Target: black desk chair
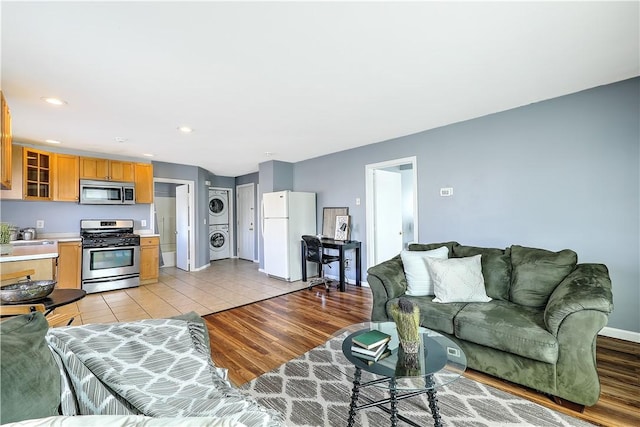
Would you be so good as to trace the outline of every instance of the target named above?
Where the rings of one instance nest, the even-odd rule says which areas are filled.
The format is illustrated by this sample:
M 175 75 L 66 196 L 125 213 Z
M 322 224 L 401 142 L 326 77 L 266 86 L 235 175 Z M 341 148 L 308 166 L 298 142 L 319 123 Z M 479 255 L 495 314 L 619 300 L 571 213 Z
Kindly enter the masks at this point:
M 321 283 L 323 283 L 327 292 L 331 289 L 329 285 L 330 280 L 326 279 L 324 276 L 323 266 L 340 260 L 339 256 L 335 255 L 330 255 L 324 254 L 323 246 L 320 239 L 315 236 L 307 235 L 303 235 L 302 238 L 304 242 L 305 246 L 306 261 L 317 263 L 319 267 L 319 278 L 310 282 L 309 289 Z

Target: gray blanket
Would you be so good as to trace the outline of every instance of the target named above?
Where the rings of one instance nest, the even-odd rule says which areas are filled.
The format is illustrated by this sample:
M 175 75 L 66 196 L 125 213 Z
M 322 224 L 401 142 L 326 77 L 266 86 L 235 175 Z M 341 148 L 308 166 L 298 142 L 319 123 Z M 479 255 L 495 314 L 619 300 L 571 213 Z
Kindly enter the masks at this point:
M 248 426 L 265 427 L 284 425 L 281 415 L 274 411 L 263 408 L 252 399 L 231 386 L 226 379 L 226 370 L 215 366 L 204 343 L 204 326 L 179 320 L 151 319 L 136 322 L 90 325 L 50 329 L 47 335 L 47 340 L 60 366 L 63 379 L 62 415 L 116 415 L 139 414 L 155 417 L 178 417 L 209 416 L 230 417 Z

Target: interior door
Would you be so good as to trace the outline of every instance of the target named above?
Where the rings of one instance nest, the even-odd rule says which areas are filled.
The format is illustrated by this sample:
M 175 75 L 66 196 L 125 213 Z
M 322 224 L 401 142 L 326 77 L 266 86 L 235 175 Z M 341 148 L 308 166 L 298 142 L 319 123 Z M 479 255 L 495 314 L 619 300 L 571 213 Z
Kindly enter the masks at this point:
M 237 217 L 238 243 L 237 252 L 239 258 L 253 261 L 255 256 L 255 199 L 254 184 L 238 186 L 236 190 L 237 200 Z
M 190 231 L 189 216 L 189 194 L 188 185 L 180 185 L 176 187 L 176 267 L 189 272 L 189 235 Z
M 402 231 L 403 227 L 402 214 L 402 180 L 400 171 L 391 171 L 378 169 L 374 171 L 374 196 L 375 264 L 385 261 L 397 255 L 403 248 L 403 240 Z

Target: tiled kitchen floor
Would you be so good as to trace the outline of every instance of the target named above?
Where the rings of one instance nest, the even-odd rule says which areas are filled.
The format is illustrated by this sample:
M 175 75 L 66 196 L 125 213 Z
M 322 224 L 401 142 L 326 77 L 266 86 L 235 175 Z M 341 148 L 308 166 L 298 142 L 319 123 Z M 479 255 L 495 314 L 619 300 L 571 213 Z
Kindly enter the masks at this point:
M 271 278 L 259 271 L 257 263 L 236 259 L 226 259 L 212 262 L 209 268 L 196 272 L 187 272 L 173 267 L 161 268 L 159 282 L 134 288 L 91 294 L 76 303 L 56 309 L 56 313 L 71 312 L 79 312 L 73 323 L 74 325 L 138 320 L 146 318 L 159 318 L 177 315 L 193 311 L 201 315 L 208 314 L 280 295 L 307 287 L 308 283 L 300 281 L 290 283 Z

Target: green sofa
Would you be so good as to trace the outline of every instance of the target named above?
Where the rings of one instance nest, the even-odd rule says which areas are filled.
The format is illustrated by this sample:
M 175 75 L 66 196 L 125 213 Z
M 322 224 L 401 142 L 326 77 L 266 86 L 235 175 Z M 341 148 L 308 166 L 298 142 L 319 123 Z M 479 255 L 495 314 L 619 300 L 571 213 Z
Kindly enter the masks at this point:
M 368 269 L 368 282 L 373 293 L 372 321 L 391 321 L 390 306 L 403 296 L 419 306 L 421 325 L 444 334 L 456 341 L 465 352 L 469 368 L 520 384 L 550 395 L 557 401 L 591 406 L 599 400 L 600 384 L 596 366 L 596 340 L 598 332 L 604 327 L 613 308 L 611 283 L 606 266 L 601 264 L 577 264 L 577 254 L 569 250 L 554 252 L 515 245 L 505 249 L 465 246 L 455 242 L 427 244 L 411 244 L 408 251 L 429 251 L 446 246 L 448 250 L 448 259 L 481 256 L 481 269 L 487 296 L 492 300 L 488 302 L 433 302 L 434 295 L 416 296 L 407 295 L 407 280 L 400 255 Z

